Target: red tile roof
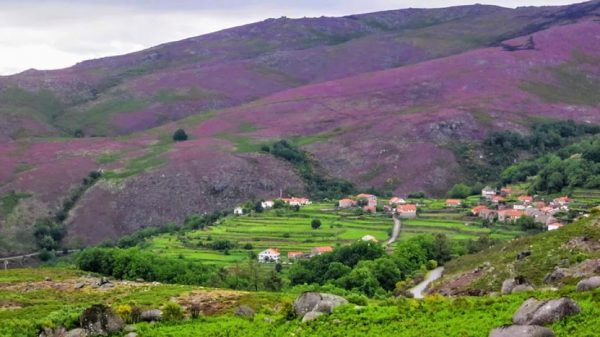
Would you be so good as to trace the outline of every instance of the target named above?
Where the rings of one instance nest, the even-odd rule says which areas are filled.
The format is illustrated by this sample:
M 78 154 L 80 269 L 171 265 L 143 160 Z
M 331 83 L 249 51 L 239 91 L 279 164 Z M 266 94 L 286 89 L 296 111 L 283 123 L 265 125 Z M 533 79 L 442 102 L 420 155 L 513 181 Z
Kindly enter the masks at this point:
M 408 204 L 404 205 L 398 205 L 396 208 L 398 212 L 416 212 L 417 208 L 418 207 L 414 204 Z

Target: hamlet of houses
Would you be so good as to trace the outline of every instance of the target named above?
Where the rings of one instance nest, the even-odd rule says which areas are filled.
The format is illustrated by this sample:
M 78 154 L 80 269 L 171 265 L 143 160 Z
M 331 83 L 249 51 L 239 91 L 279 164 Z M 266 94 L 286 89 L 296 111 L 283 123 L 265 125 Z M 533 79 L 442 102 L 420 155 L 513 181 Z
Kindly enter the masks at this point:
M 309 198 L 302 198 L 293 197 L 289 198 L 280 198 L 279 200 L 288 205 L 293 206 L 303 206 L 308 205 L 312 203 Z M 264 210 L 273 208 L 276 205 L 274 200 L 261 201 L 261 206 Z M 244 208 L 240 206 L 234 207 L 233 214 L 236 215 L 243 215 L 245 212 Z
M 511 188 L 502 188 L 499 192 L 488 186 L 481 190 L 481 196 L 489 202 L 497 207 L 497 209 L 490 208 L 486 205 L 479 205 L 471 209 L 472 214 L 485 220 L 492 221 L 496 219 L 500 222 L 513 222 L 525 216 L 531 217 L 537 222 L 545 225 L 548 230 L 556 230 L 563 226 L 555 216 L 558 212 L 564 211 L 568 211 L 568 207 L 571 200 L 567 196 L 557 198 L 548 203 L 541 200 L 536 202 L 533 196 L 526 195 L 522 195 L 517 198 L 518 202 L 511 205 L 505 203 L 506 198 L 512 194 Z
M 289 263 L 295 260 L 311 258 L 315 256 L 320 255 L 324 253 L 328 253 L 333 252 L 333 247 L 329 246 L 321 246 L 312 248 L 310 252 L 294 251 L 287 252 L 287 256 Z M 258 254 L 258 262 L 263 263 L 276 263 L 280 262 L 280 253 L 278 249 L 270 248 L 262 251 Z M 374 237 L 372 239 L 376 241 Z

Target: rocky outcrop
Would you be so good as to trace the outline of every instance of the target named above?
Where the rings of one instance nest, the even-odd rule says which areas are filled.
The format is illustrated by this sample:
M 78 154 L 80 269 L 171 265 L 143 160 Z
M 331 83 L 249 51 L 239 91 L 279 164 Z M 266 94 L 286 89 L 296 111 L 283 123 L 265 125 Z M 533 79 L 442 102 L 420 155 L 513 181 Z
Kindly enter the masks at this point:
M 494 329 L 490 334 L 489 337 L 555 337 L 553 331 L 547 328 L 539 326 L 524 326 L 515 325 L 511 326 Z
M 509 294 L 521 292 L 525 292 L 534 290 L 533 285 L 529 281 L 522 277 L 517 277 L 505 280 L 502 284 L 501 293 L 504 294 Z
M 162 320 L 162 311 L 158 309 L 154 309 L 152 310 L 148 310 L 141 313 L 140 318 L 142 321 L 149 322 L 158 321 Z
M 332 313 L 335 307 L 348 303 L 348 301 L 342 297 L 330 294 L 313 292 L 308 292 L 301 295 L 295 300 L 293 305 L 296 315 L 303 317 L 303 322 L 313 320 L 323 314 L 328 314 Z
M 585 278 L 589 278 L 600 274 L 600 259 L 588 259 L 574 266 L 567 268 L 563 266 L 559 267 L 558 266 L 551 272 L 545 276 L 544 281 L 546 283 L 555 284 L 561 282 L 565 278 L 574 278 L 578 279 Z
M 576 290 L 581 292 L 594 290 L 600 288 L 600 276 L 596 276 L 588 278 L 582 280 L 577 284 L 576 289 Z
M 234 314 L 239 317 L 245 317 L 249 318 L 254 317 L 255 313 L 255 311 L 250 307 L 245 305 L 241 305 L 235 310 Z
M 85 310 L 80 317 L 80 326 L 91 336 L 106 336 L 119 331 L 123 329 L 125 325 L 123 321 L 110 307 L 100 304 L 91 307 Z
M 570 315 L 579 313 L 581 310 L 578 304 L 570 298 L 564 298 L 540 301 L 534 298 L 530 298 L 522 304 L 513 317 L 513 321 L 514 325 L 498 328 L 491 331 L 489 337 L 555 337 L 553 331 L 542 326 L 561 320 Z
M 560 320 L 570 315 L 579 313 L 581 310 L 578 304 L 570 298 L 564 298 L 540 301 L 532 298 L 525 301 L 513 317 L 513 323 L 519 325 L 546 325 Z

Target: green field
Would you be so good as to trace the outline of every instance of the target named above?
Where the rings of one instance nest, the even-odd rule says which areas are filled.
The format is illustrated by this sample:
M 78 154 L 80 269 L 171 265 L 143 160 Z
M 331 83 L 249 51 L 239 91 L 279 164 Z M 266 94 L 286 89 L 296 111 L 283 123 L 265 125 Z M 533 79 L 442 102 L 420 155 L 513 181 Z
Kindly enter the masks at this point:
M 382 213 L 357 215 L 354 210 L 336 210 L 331 203 L 316 203 L 301 208 L 298 212 L 287 209 L 280 209 L 240 216 L 229 216 L 216 225 L 204 230 L 198 230 L 182 234 L 173 233 L 160 235 L 150 240 L 145 248 L 164 256 L 174 257 L 220 265 L 246 262 L 251 251 L 257 253 L 268 248 L 279 249 L 284 260 L 288 251 L 298 251 L 309 252 L 313 247 L 345 245 L 361 239 L 364 235 L 372 235 L 380 242 L 385 242 L 389 237 L 394 223 L 390 216 Z M 465 209 L 454 209 L 446 210 L 439 207 L 442 201 L 436 200 L 429 203 L 417 219 L 402 220 L 402 229 L 398 240 L 403 240 L 421 234 L 446 234 L 450 239 L 459 240 L 476 239 L 483 235 L 488 235 L 495 239 L 507 240 L 518 236 L 522 233 L 516 229 L 501 227 L 485 228 L 481 226 L 479 220 L 465 216 Z M 208 245 L 221 240 L 229 240 L 235 247 L 225 252 L 211 249 Z M 323 223 L 319 229 L 313 230 L 310 225 L 312 219 L 318 219 Z M 428 207 L 433 204 L 433 208 Z

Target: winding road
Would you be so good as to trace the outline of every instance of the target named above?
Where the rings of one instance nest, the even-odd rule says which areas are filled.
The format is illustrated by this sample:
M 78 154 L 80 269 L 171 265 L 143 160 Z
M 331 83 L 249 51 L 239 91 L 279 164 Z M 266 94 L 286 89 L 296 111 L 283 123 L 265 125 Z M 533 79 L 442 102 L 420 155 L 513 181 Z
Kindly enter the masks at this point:
M 395 242 L 397 239 L 400 233 L 401 227 L 401 222 L 399 218 L 397 218 L 394 214 L 393 219 L 394 225 L 392 230 L 392 234 L 390 238 L 386 243 L 386 245 L 389 245 Z
M 438 279 L 443 275 L 444 267 L 439 267 L 429 272 L 424 281 L 423 281 L 414 287 L 409 290 L 415 299 L 420 299 L 424 298 L 424 293 L 432 282 Z

